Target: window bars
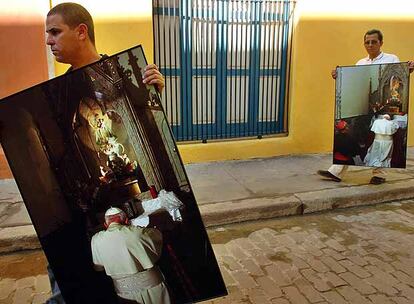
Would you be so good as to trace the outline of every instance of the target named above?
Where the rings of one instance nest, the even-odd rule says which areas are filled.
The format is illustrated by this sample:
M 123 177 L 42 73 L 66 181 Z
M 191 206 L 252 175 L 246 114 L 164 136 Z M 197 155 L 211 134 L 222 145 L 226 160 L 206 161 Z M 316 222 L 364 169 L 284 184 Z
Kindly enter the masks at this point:
M 154 58 L 165 78 L 166 83 L 162 98 L 165 111 L 176 138 L 180 141 L 206 141 L 210 139 L 220 139 L 269 135 L 287 133 L 287 95 L 293 12 L 296 1 L 289 0 L 153 0 L 154 46 Z

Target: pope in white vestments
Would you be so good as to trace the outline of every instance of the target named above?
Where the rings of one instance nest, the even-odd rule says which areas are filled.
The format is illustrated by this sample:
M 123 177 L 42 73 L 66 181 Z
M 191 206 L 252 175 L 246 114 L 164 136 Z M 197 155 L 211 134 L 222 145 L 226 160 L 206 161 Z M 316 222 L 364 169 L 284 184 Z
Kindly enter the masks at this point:
M 375 133 L 375 138 L 372 144 L 369 148 L 367 154 L 364 159 L 364 163 L 368 166 L 377 167 L 391 167 L 391 162 L 393 147 L 393 135 L 398 129 L 399 125 L 390 119 L 390 115 L 386 114 L 380 119 L 376 119 L 371 127 L 371 131 Z
M 156 265 L 162 250 L 162 235 L 159 230 L 151 228 L 144 228 L 128 225 L 126 215 L 121 209 L 115 208 L 110 208 L 105 214 L 105 219 L 107 230 L 96 233 L 93 237 L 91 243 L 93 260 L 96 270 L 105 270 L 106 274 L 112 278 L 117 295 L 121 298 L 144 304 L 167 304 L 171 303 L 167 287 L 164 282 L 164 277 Z

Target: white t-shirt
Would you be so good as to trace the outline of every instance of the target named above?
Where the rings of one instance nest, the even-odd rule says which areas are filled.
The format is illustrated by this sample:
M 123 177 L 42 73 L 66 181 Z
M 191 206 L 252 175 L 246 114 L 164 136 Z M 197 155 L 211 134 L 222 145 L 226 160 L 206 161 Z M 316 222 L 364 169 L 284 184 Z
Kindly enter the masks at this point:
M 357 65 L 361 65 L 380 64 L 394 63 L 398 63 L 400 62 L 399 58 L 395 55 L 393 54 L 389 54 L 382 52 L 375 58 L 373 59 L 368 58 L 370 57 L 368 56 L 360 60 L 355 64 Z

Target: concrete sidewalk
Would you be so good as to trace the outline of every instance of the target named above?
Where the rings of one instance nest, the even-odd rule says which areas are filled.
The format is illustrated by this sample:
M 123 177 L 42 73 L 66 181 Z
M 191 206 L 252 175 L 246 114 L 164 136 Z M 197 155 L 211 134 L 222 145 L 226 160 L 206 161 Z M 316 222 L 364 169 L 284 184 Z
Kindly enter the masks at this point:
M 349 172 L 341 183 L 325 180 L 316 174 L 316 170 L 328 168 L 332 160 L 329 154 L 313 154 L 277 157 L 273 158 L 191 164 L 185 166 L 202 215 L 205 225 L 209 227 L 243 221 L 263 219 L 282 216 L 303 214 L 338 208 L 379 203 L 393 200 L 414 198 L 414 148 L 409 148 L 407 169 L 387 169 L 387 183 L 380 185 L 369 185 L 372 169 L 361 167 L 352 167 Z M 26 209 L 13 179 L 0 179 L 0 252 L 7 252 L 25 249 L 34 249 L 40 246 Z

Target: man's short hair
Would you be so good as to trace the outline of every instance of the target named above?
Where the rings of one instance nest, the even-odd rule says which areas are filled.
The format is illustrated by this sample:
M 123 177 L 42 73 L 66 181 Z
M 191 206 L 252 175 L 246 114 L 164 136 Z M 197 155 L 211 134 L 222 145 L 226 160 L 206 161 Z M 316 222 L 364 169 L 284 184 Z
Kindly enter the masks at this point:
M 88 27 L 88 34 L 91 41 L 95 46 L 94 24 L 93 20 L 89 12 L 82 6 L 76 3 L 69 2 L 65 2 L 55 6 L 49 11 L 47 15 L 48 17 L 52 15 L 58 15 L 62 16 L 64 22 L 72 29 L 82 23 Z
M 367 31 L 364 36 L 364 42 L 367 35 L 370 35 L 377 34 L 378 36 L 379 41 L 382 42 L 383 40 L 383 35 L 381 31 L 377 29 L 372 29 L 368 31 Z

